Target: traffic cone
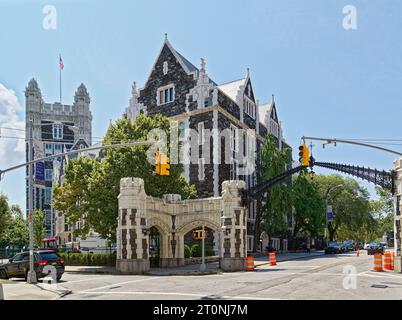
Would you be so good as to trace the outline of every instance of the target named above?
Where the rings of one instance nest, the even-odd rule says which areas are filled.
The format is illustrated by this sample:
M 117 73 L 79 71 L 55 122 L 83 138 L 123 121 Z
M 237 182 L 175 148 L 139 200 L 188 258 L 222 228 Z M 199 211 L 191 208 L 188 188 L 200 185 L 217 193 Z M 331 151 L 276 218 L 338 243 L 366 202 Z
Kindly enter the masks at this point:
M 360 250 L 357 250 L 357 252 L 356 256 L 359 257 L 360 255 Z

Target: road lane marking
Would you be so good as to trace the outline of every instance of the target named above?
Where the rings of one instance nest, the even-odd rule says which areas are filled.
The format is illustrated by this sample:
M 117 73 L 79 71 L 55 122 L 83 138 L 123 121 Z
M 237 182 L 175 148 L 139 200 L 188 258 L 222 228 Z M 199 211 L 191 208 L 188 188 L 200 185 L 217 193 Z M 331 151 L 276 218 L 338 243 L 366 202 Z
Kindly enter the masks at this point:
M 87 279 L 75 280 L 70 281 L 68 280 L 62 280 L 66 282 L 66 284 L 76 283 L 81 282 L 89 281 L 100 280 L 114 277 L 116 276 L 108 276 L 104 277 L 90 278 Z M 58 284 L 62 285 L 65 283 L 60 283 Z
M 197 297 L 201 298 L 209 295 L 211 294 L 197 294 L 191 293 L 169 292 L 165 292 L 133 291 L 122 291 L 118 292 L 102 291 L 93 292 L 93 293 L 107 295 L 155 295 L 178 296 L 186 296 Z M 237 299 L 260 300 L 280 300 L 282 299 L 274 298 L 253 297 L 247 296 L 221 296 L 221 298 L 226 299 Z M 85 292 L 80 292 L 75 294 L 75 295 L 80 294 L 85 294 Z
M 109 285 L 93 288 L 80 291 L 76 292 L 79 293 L 84 292 L 91 292 L 95 290 L 97 290 L 109 288 L 115 286 L 117 286 L 132 283 L 141 282 L 145 281 L 158 279 L 158 277 L 148 277 L 150 278 L 132 280 L 123 282 L 114 283 Z

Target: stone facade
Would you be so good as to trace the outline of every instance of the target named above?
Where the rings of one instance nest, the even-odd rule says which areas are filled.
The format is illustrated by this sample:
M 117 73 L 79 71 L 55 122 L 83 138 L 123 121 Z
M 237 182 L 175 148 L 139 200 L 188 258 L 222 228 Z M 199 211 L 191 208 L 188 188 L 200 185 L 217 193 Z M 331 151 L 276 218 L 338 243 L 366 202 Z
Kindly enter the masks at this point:
M 401 226 L 401 210 L 402 204 L 401 200 L 402 196 L 402 157 L 394 161 L 394 169 L 396 173 L 394 184 L 395 182 L 394 204 L 395 202 L 394 209 L 394 214 L 395 212 L 394 219 L 394 251 L 395 249 L 394 266 L 396 272 L 402 272 L 402 265 L 401 242 L 402 235 Z
M 91 145 L 92 135 L 92 115 L 89 108 L 90 102 L 90 98 L 86 88 L 82 83 L 75 93 L 73 105 L 69 105 L 56 102 L 52 104 L 44 102 L 41 91 L 36 80 L 32 79 L 28 84 L 25 91 L 26 121 L 26 138 L 29 139 L 29 122 L 31 119 L 33 126 L 33 151 L 35 159 L 50 155 L 69 151 L 81 146 L 86 147 Z M 63 229 L 59 232 L 64 231 L 64 224 L 56 223 L 59 213 L 55 212 L 51 205 L 51 197 L 52 187 L 54 183 L 60 183 L 64 164 L 63 159 L 59 159 L 46 161 L 40 165 L 35 166 L 33 193 L 33 209 L 43 209 L 45 213 L 46 229 L 46 237 L 54 236 L 58 233 L 56 225 L 59 225 Z M 27 181 L 26 191 L 27 197 L 27 207 L 28 205 L 28 179 Z M 77 127 L 77 132 L 73 131 L 72 127 Z M 28 158 L 28 152 L 26 156 Z
M 174 49 L 166 37 L 165 40 L 143 88 L 138 90 L 134 84 L 129 105 L 122 116 L 133 121 L 141 113 L 151 116 L 161 114 L 178 121 L 182 129 L 193 129 L 198 132 L 201 124 L 205 129 L 215 129 L 219 132 L 233 128 L 254 130 L 256 137 L 254 150 L 256 159 L 254 164 L 258 170 L 261 145 L 264 138 L 269 132 L 273 134 L 279 148 L 283 148 L 283 138 L 281 125 L 278 119 L 274 98 L 270 103 L 262 105 L 256 100 L 250 75 L 248 69 L 246 76 L 242 79 L 220 85 L 211 80 L 207 74 L 205 60 L 201 59 L 199 69 Z M 216 197 L 222 192 L 221 185 L 226 180 L 245 180 L 246 188 L 250 188 L 256 184 L 256 173 L 245 175 L 239 174 L 239 169 L 233 160 L 230 165 L 224 163 L 223 147 L 225 142 L 219 135 L 214 135 L 210 138 L 211 144 L 208 157 L 212 162 L 203 164 L 201 159 L 198 163 L 184 164 L 184 176 L 189 183 L 196 186 L 199 197 Z M 161 103 L 160 90 L 172 87 L 174 97 L 166 103 Z M 248 223 L 253 227 L 256 211 L 256 204 L 252 203 L 248 211 Z M 248 241 L 248 248 L 252 251 L 253 233 L 250 233 Z M 186 135 L 183 140 L 184 145 L 192 138 Z M 190 151 L 184 147 L 185 157 L 190 157 Z M 199 150 L 199 158 L 206 156 Z M 220 163 L 216 163 L 218 159 L 222 159 Z M 233 156 L 237 155 L 234 148 Z
M 220 267 L 225 271 L 231 271 L 244 270 L 246 261 L 246 241 L 247 237 L 245 208 L 241 207 L 241 197 L 240 190 L 245 187 L 244 181 L 224 181 L 222 188 L 222 196 L 192 200 L 181 200 L 180 195 L 164 195 L 162 199 L 147 196 L 144 189 L 144 181 L 139 178 L 124 178 L 120 180 L 119 209 L 117 236 L 117 258 L 116 267 L 118 272 L 125 274 L 144 273 L 150 269 L 149 254 L 149 231 L 151 227 L 156 227 L 160 235 L 160 247 L 159 266 L 164 267 L 173 267 L 185 265 L 184 252 L 184 238 L 186 234 L 196 228 L 204 226 L 214 231 L 214 240 L 217 244 L 220 258 Z

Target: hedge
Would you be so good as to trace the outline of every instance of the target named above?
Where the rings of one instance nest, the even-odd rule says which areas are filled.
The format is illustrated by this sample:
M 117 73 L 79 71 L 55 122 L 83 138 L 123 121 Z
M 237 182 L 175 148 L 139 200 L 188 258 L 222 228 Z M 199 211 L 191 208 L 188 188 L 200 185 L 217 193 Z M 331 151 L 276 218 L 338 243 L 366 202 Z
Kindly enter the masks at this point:
M 113 266 L 116 264 L 116 254 L 112 254 L 84 253 L 58 253 L 64 260 L 66 265 L 82 265 L 87 266 L 91 265 L 96 266 L 102 265 Z

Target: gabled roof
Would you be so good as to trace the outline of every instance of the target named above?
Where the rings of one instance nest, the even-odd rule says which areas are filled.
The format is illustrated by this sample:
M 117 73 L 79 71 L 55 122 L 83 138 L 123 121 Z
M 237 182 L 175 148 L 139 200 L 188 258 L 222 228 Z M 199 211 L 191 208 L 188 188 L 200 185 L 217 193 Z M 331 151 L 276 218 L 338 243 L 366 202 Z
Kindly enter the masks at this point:
M 261 105 L 260 104 L 258 110 L 259 114 L 259 118 L 261 123 L 266 126 L 266 119 L 267 115 L 270 115 L 272 108 L 273 105 L 272 102 L 269 103 Z
M 220 90 L 235 102 L 236 102 L 236 98 L 239 90 L 241 86 L 245 84 L 246 78 L 244 78 L 242 79 L 236 80 L 231 82 L 219 85 L 218 88 Z
M 166 46 L 171 52 L 187 74 L 190 74 L 195 72 L 199 70 L 197 68 L 183 56 L 175 50 L 168 40 L 166 33 L 165 35 L 165 39 L 155 60 L 146 81 L 145 80 L 145 84 L 147 84 L 151 76 L 157 62 L 162 52 L 165 47 Z
M 190 73 L 196 71 L 200 70 L 196 67 L 189 61 L 172 47 L 171 46 L 171 50 L 173 49 L 177 54 L 182 61 L 179 61 L 179 63 L 184 64 L 188 69 Z

